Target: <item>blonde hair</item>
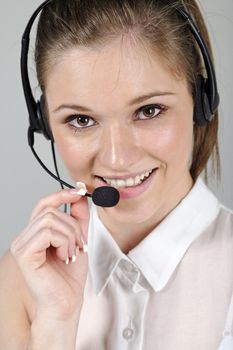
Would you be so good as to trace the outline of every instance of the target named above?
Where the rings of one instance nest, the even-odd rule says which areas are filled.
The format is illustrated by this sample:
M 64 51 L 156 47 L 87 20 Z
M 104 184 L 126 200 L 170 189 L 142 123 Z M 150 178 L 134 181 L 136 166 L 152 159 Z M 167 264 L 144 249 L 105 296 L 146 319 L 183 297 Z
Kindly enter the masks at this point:
M 174 8 L 182 5 L 188 11 L 197 25 L 206 43 L 212 58 L 212 51 L 208 33 L 203 16 L 195 0 L 174 1 L 170 2 L 162 0 L 55 0 L 46 6 L 42 12 L 38 25 L 35 56 L 38 80 L 42 90 L 45 90 L 47 73 L 51 65 L 53 65 L 66 50 L 79 46 L 93 47 L 106 44 L 121 35 L 129 34 L 135 40 L 140 41 L 162 57 L 167 66 L 174 74 L 184 76 L 195 100 L 195 86 L 197 74 L 206 74 L 201 54 L 187 23 Z M 212 121 L 203 127 L 194 124 L 194 138 L 192 158 L 190 169 L 190 173 L 194 181 L 205 170 L 205 180 L 208 184 L 208 171 L 207 166 L 208 160 L 212 157 L 212 170 L 217 179 L 220 180 L 220 159 L 218 141 L 218 111 Z

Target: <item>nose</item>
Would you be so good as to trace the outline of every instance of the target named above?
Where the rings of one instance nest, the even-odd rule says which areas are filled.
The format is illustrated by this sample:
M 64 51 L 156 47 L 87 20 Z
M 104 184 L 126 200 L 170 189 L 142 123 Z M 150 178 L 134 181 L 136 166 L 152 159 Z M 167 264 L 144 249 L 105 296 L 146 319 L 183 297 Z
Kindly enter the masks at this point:
M 132 167 L 139 162 L 142 154 L 142 148 L 140 145 L 140 138 L 132 127 L 128 126 L 123 126 L 118 123 L 112 125 L 107 128 L 102 132 L 101 139 L 99 145 L 98 159 L 104 167 L 109 168 L 115 171 L 124 171 Z

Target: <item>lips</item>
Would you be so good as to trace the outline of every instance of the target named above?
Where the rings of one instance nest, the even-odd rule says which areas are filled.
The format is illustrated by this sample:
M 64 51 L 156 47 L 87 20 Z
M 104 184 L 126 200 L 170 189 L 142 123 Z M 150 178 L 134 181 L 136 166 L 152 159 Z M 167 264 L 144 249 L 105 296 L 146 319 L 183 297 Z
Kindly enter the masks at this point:
M 139 196 L 148 191 L 152 183 L 154 183 L 154 179 L 158 176 L 157 175 L 159 168 L 155 168 L 149 171 L 149 176 L 144 178 L 140 183 L 140 184 L 128 187 L 118 187 L 118 189 L 120 196 L 120 200 L 131 199 L 132 199 Z M 95 187 L 106 186 L 111 186 L 106 183 L 102 177 L 96 176 L 95 179 L 96 177 Z M 114 179 L 109 177 L 104 179 L 118 180 L 122 180 L 122 178 L 114 178 Z M 145 175 L 148 171 L 144 172 L 139 175 L 134 174 L 136 175 L 133 177 Z M 126 181 L 131 177 L 124 177 L 123 180 Z
M 148 178 L 153 171 L 153 168 L 152 170 L 144 172 L 138 175 L 129 177 L 127 178 L 107 178 L 103 177 L 102 180 L 108 184 L 110 186 L 117 188 L 124 188 L 133 187 L 141 184 L 144 180 Z

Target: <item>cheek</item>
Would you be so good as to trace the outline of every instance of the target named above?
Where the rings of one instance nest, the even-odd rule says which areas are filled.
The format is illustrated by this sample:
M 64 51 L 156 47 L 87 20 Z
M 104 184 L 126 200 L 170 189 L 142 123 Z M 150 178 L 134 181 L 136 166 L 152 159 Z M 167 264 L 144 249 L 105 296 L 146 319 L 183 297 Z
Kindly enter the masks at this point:
M 185 121 L 180 120 L 180 122 L 176 122 L 166 126 L 160 129 L 154 130 L 154 132 L 150 134 L 150 138 L 147 137 L 148 145 L 151 145 L 150 152 L 167 166 L 171 165 L 175 165 L 182 166 L 182 164 L 188 163 L 192 150 L 193 134 L 193 124 L 188 117 Z
M 90 166 L 91 161 L 90 148 L 86 147 L 81 143 L 67 140 L 55 134 L 54 136 L 56 147 L 61 158 L 64 164 L 70 175 L 75 181 L 83 179 L 84 180 L 89 172 L 88 169 Z

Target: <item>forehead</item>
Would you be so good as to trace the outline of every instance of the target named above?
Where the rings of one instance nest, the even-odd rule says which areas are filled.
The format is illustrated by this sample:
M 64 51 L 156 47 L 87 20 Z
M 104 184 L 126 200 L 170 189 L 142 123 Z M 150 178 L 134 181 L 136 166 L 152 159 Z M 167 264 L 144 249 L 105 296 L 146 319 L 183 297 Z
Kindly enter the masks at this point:
M 133 43 L 128 40 L 119 39 L 103 47 L 91 48 L 82 47 L 74 48 L 59 56 L 55 63 L 50 69 L 47 75 L 46 82 L 46 94 L 51 98 L 57 99 L 62 98 L 74 99 L 78 96 L 102 100 L 104 96 L 115 97 L 123 96 L 128 98 L 141 94 L 146 90 L 150 91 L 155 90 L 161 91 L 169 89 L 174 90 L 184 83 L 183 79 L 175 77 L 173 73 L 168 70 L 162 58 L 149 50 L 147 46 L 140 43 Z

